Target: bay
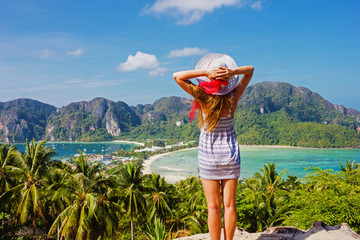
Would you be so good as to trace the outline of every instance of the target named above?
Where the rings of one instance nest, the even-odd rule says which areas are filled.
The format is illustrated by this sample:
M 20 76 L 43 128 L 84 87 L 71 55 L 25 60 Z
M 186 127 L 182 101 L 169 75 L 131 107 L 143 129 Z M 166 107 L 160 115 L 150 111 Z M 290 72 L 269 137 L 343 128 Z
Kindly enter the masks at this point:
M 101 153 L 105 155 L 114 152 L 118 150 L 128 150 L 130 151 L 133 146 L 137 146 L 138 145 L 133 143 L 113 142 L 48 142 L 44 145 L 54 148 L 58 155 L 52 158 L 55 159 L 68 159 L 72 156 L 79 153 L 79 151 L 88 154 L 97 154 Z M 25 143 L 17 143 L 16 146 L 18 150 L 24 152 L 25 150 Z
M 263 167 L 266 163 L 271 162 L 275 163 L 277 167 L 277 171 L 280 172 L 284 169 L 288 171 L 285 173 L 284 178 L 288 175 L 296 175 L 298 178 L 303 177 L 309 172 L 304 169 L 311 167 L 319 167 L 322 169 L 332 169 L 339 172 L 341 168 L 340 163 L 344 165 L 348 160 L 360 163 L 360 149 L 325 149 L 303 148 L 280 147 L 266 146 L 240 146 L 241 158 L 241 171 L 240 178 L 247 178 L 251 177 Z M 159 158 L 150 165 L 151 171 L 155 172 L 166 177 L 169 182 L 174 182 L 179 179 L 183 179 L 191 175 L 198 176 L 197 149 L 187 151 L 175 152 Z

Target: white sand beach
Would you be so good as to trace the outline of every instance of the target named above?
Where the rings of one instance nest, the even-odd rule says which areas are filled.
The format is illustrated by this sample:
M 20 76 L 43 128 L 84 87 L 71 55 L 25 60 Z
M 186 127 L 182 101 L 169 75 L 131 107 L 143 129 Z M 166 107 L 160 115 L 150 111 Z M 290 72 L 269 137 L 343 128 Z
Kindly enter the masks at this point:
M 133 141 L 119 140 L 114 140 L 111 142 L 124 143 L 136 144 L 139 145 L 143 146 L 146 144 L 142 143 Z
M 152 173 L 151 166 L 153 162 L 162 157 L 176 152 L 187 151 L 192 149 L 196 149 L 199 147 L 195 147 L 191 148 L 181 149 L 180 150 L 168 152 L 160 154 L 154 155 L 145 160 L 144 159 L 143 168 L 143 174 L 150 174 Z M 168 175 L 164 175 L 165 178 L 167 182 L 172 183 L 174 183 L 182 179 L 185 179 L 185 177 L 180 176 Z

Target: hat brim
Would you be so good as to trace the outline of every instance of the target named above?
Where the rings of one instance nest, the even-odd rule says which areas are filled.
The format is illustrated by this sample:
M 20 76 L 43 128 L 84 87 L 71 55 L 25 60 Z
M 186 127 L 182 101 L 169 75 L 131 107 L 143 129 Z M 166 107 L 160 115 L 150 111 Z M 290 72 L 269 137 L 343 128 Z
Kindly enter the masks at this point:
M 215 60 L 222 62 L 226 64 L 227 68 L 232 69 L 238 68 L 237 67 L 237 65 L 235 61 L 229 56 L 225 54 L 214 53 L 210 53 L 199 60 L 199 61 L 195 67 L 196 71 L 197 70 L 209 69 L 209 64 Z M 219 95 L 224 95 L 230 92 L 238 85 L 239 79 L 239 75 L 235 75 L 229 80 L 229 84 L 225 86 L 223 85 L 220 89 L 220 90 L 212 94 Z M 206 81 L 212 81 L 205 76 L 201 76 L 196 78 L 199 83 Z

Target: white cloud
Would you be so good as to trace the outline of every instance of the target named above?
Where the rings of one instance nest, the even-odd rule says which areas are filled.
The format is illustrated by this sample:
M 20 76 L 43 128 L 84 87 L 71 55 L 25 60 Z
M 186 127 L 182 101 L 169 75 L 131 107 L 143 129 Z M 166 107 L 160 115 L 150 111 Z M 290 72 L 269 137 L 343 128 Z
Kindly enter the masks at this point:
M 170 52 L 168 55 L 169 58 L 185 57 L 189 56 L 198 55 L 203 55 L 209 52 L 207 49 L 200 49 L 196 47 L 191 47 L 193 48 L 187 47 L 183 48 L 185 49 L 178 49 L 170 51 Z
M 203 12 L 199 11 L 195 11 L 190 14 L 186 14 L 189 16 L 186 16 L 177 21 L 177 24 L 180 25 L 188 25 L 197 22 L 201 20 L 204 14 Z
M 84 50 L 80 48 L 78 48 L 78 49 L 74 51 L 70 51 L 66 52 L 67 55 L 78 56 L 80 56 L 84 54 Z
M 49 56 L 54 54 L 57 52 L 47 49 L 43 49 L 45 50 L 41 50 L 40 53 L 40 58 L 44 59 L 45 58 L 49 57 Z
M 178 18 L 177 24 L 181 25 L 185 25 L 193 23 L 200 21 L 205 14 L 213 11 L 218 8 L 232 6 L 236 6 L 241 7 L 253 1 L 237 0 L 157 0 L 152 6 L 148 6 L 145 10 L 145 13 L 164 14 L 169 14 L 170 16 L 174 16 Z
M 250 6 L 251 8 L 257 10 L 261 10 L 263 7 L 262 3 L 264 2 L 261 1 L 256 1 L 250 4 Z
M 137 69 L 143 68 L 144 69 L 151 69 L 158 68 L 160 64 L 157 60 L 156 56 L 151 54 L 145 53 L 138 51 L 135 56 L 129 55 L 126 62 L 120 63 L 118 67 L 117 66 L 117 70 L 122 71 L 133 71 Z
M 148 75 L 151 78 L 159 76 L 164 76 L 164 75 L 167 71 L 167 69 L 165 68 L 158 68 L 154 70 L 149 72 Z

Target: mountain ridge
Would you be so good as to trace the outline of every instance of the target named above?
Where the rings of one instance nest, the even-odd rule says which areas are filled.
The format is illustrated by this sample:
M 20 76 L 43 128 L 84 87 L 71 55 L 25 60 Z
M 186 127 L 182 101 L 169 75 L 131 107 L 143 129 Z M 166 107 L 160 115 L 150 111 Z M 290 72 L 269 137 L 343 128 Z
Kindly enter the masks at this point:
M 122 101 L 114 101 L 104 98 L 95 98 L 89 101 L 72 102 L 60 108 L 35 100 L 22 98 L 6 102 L 0 102 L 0 142 L 22 142 L 33 137 L 37 140 L 44 139 L 51 141 L 99 141 L 123 138 L 144 139 L 150 138 L 185 139 L 197 139 L 199 132 L 195 122 L 190 123 L 187 115 L 193 102 L 189 99 L 173 96 L 160 98 L 151 104 L 139 104 L 135 106 L 130 106 Z M 265 139 L 262 143 L 279 144 L 287 144 L 282 140 L 276 138 L 294 138 L 294 136 L 283 136 L 286 130 L 281 130 L 285 125 L 290 128 L 296 127 L 309 128 L 309 124 L 322 132 L 336 131 L 352 138 L 359 139 L 352 141 L 351 146 L 355 148 L 358 140 L 360 146 L 360 114 L 357 110 L 332 103 L 322 97 L 317 93 L 307 88 L 294 86 L 288 83 L 280 82 L 261 82 L 248 87 L 239 101 L 234 126 L 239 135 L 240 142 L 245 144 L 258 143 L 261 136 Z M 332 140 L 325 144 L 332 146 L 331 141 L 338 141 L 334 136 Z M 249 133 L 257 133 L 258 137 L 254 139 Z M 267 136 L 258 131 L 269 132 Z M 286 145 L 299 145 L 294 142 Z M 333 146 L 339 147 L 337 142 Z

